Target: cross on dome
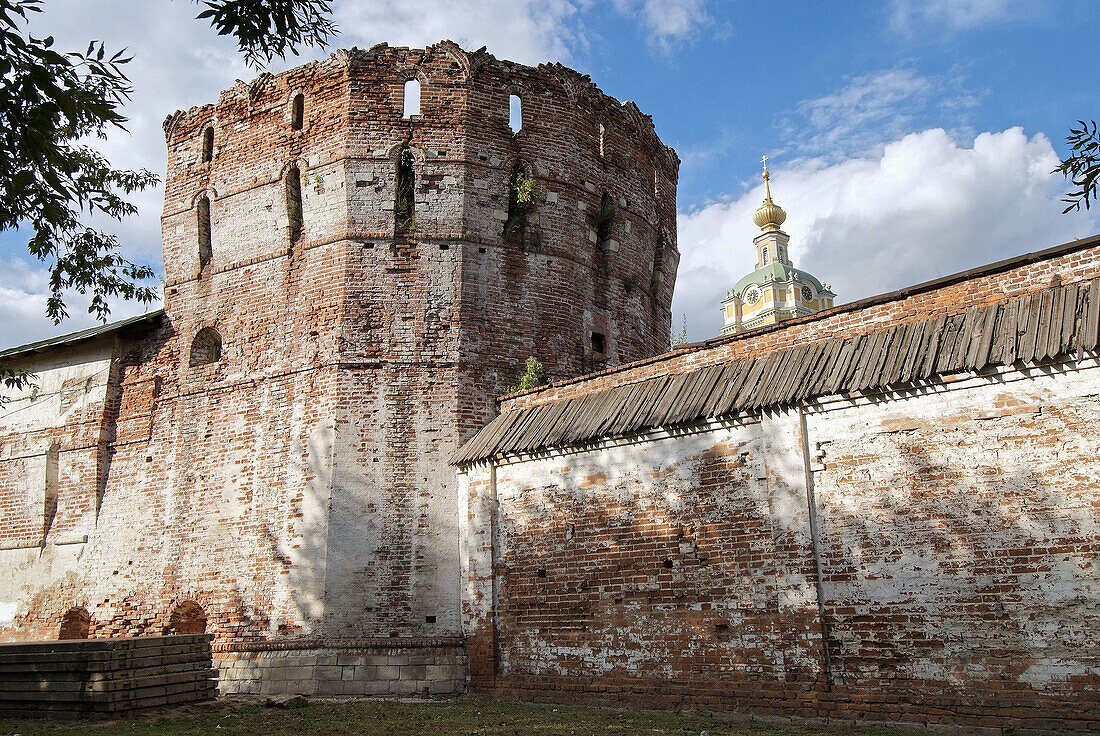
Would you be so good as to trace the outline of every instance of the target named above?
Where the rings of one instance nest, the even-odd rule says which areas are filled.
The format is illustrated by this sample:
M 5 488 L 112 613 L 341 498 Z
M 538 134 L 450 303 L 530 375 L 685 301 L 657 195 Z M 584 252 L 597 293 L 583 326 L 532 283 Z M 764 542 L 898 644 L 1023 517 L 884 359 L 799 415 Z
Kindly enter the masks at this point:
M 765 196 L 763 204 L 754 212 L 753 221 L 766 232 L 778 231 L 786 218 L 786 214 L 784 210 L 772 201 L 770 190 L 770 174 L 767 168 L 768 155 L 764 154 L 761 158 L 763 169 L 762 177 L 765 185 Z

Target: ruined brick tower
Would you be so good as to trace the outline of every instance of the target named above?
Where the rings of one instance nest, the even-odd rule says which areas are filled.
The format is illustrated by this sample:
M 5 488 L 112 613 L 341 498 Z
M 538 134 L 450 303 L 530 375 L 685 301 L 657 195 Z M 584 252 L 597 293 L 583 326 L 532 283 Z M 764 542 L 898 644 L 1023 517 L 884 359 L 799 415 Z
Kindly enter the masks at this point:
M 166 269 L 165 308 L 176 348 L 156 390 L 175 397 L 158 461 L 167 499 L 166 579 L 155 583 L 200 603 L 223 652 L 222 690 L 251 689 L 277 666 L 314 667 L 322 654 L 384 636 L 390 653 L 416 650 L 444 669 L 385 684 L 393 692 L 447 687 L 448 677 L 460 681 L 459 505 L 451 452 L 495 414 L 495 398 L 516 382 L 529 355 L 537 356 L 556 379 L 661 353 L 668 348 L 671 297 L 678 259 L 675 237 L 676 154 L 657 139 L 650 117 L 599 92 L 588 78 L 560 65 L 522 66 L 445 42 L 420 50 L 382 46 L 348 52 L 227 90 L 217 103 L 174 114 L 165 123 L 168 154 L 163 232 Z M 317 679 L 299 668 L 282 689 L 309 690 Z M 363 682 L 315 691 L 365 692 Z M 382 677 L 363 669 L 354 681 Z

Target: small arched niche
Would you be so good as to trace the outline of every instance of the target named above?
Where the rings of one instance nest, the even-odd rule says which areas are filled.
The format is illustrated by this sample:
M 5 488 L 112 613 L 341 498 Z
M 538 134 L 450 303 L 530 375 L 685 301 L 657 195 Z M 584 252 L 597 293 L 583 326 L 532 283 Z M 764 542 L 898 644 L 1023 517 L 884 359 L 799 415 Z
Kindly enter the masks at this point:
M 55 441 L 50 444 L 46 454 L 43 515 L 43 534 L 48 535 L 52 527 L 57 511 L 58 505 L 60 444 Z
M 288 221 L 288 233 L 291 243 L 296 243 L 302 236 L 304 222 L 303 209 L 303 200 L 300 169 L 295 165 L 291 165 L 286 172 L 285 183 L 286 208 Z
M 410 78 L 404 82 L 403 91 L 403 118 L 408 119 L 414 116 L 421 114 L 421 88 L 420 81 L 415 78 Z
M 196 602 L 192 600 L 178 602 L 173 608 L 169 618 L 168 634 L 201 634 L 206 632 L 207 617 L 203 608 Z
M 91 616 L 84 607 L 72 607 L 62 617 L 61 624 L 59 630 L 58 639 L 63 640 L 85 639 L 89 638 Z
M 210 261 L 212 257 L 212 232 L 210 199 L 204 192 L 196 199 L 197 231 L 197 245 L 200 268 L 204 268 Z
M 415 212 L 415 156 L 408 147 L 404 146 L 398 152 L 396 169 L 394 207 L 395 219 L 395 232 L 402 233 L 414 232 L 417 228 Z
M 222 352 L 222 341 L 219 332 L 211 327 L 206 327 L 199 330 L 192 342 L 189 360 L 190 367 L 196 367 L 215 363 L 221 360 Z
M 612 237 L 613 226 L 616 210 L 615 202 L 608 192 L 604 192 L 601 198 L 600 207 L 595 219 L 595 223 L 597 232 L 597 243 L 602 249 L 606 249 Z

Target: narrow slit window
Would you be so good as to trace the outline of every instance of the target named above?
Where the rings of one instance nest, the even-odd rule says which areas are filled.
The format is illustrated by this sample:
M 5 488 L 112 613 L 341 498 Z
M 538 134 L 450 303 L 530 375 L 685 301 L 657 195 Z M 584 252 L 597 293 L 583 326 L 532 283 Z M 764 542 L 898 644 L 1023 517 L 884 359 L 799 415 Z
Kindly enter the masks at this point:
M 302 130 L 304 123 L 304 96 L 301 92 L 294 95 L 292 99 L 291 122 L 291 128 L 294 130 Z
M 204 193 L 197 201 L 197 222 L 198 252 L 200 268 L 204 267 L 211 261 L 212 253 L 211 215 L 209 198 Z
M 399 153 L 397 164 L 394 206 L 396 232 L 410 232 L 416 230 L 415 207 L 415 159 L 412 152 L 405 146 Z
M 299 169 L 295 166 L 291 166 L 287 172 L 285 182 L 287 215 L 288 219 L 288 231 L 290 242 L 295 243 L 301 238 L 303 227 L 303 212 L 301 178 Z
M 509 98 L 509 126 L 513 133 L 518 133 L 522 128 L 523 121 L 522 118 L 522 102 L 520 96 L 512 94 Z
M 58 501 L 59 473 L 59 446 L 58 442 L 53 442 L 46 452 L 44 494 L 44 534 L 48 534 L 52 526 L 57 511 Z
M 609 194 L 605 192 L 601 198 L 600 210 L 599 210 L 596 221 L 597 237 L 597 243 L 602 249 L 611 240 L 612 234 L 612 228 L 615 212 L 615 204 Z
M 204 163 L 212 162 L 214 142 L 214 132 L 213 127 L 208 127 L 204 130 L 203 137 L 202 159 Z
M 403 118 L 407 119 L 421 114 L 420 99 L 420 82 L 416 79 L 409 79 L 404 83 L 403 104 Z
M 605 132 L 606 134 L 605 126 L 601 123 L 599 126 L 599 156 L 604 158 L 605 154 Z

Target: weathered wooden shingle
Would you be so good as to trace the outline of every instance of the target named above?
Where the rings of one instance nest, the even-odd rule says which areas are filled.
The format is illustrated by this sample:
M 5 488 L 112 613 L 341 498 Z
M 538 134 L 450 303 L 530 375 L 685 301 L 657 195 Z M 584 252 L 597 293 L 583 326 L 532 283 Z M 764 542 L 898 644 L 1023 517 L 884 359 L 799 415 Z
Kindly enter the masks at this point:
M 768 407 L 792 405 L 822 396 L 882 389 L 964 371 L 981 371 L 991 366 L 1049 361 L 1077 352 L 1078 358 L 1100 346 L 1100 279 L 1085 283 L 1055 286 L 1011 301 L 984 306 L 970 306 L 962 313 L 894 325 L 846 338 L 828 338 L 732 363 L 706 366 L 677 375 L 661 375 L 578 397 L 521 409 L 507 409 L 470 439 L 451 460 L 459 465 L 493 457 L 570 446 L 652 430 L 752 412 Z

